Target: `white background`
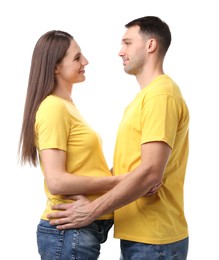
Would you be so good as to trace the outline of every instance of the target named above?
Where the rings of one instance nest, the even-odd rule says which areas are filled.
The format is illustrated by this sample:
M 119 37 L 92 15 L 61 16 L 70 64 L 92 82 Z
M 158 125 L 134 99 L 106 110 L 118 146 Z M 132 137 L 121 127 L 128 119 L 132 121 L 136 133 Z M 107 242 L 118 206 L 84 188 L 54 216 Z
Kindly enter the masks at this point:
M 1 211 L 0 217 L 1 233 L 1 259 L 37 260 L 39 257 L 37 252 L 35 230 L 45 203 L 45 199 L 43 191 L 43 181 L 40 169 L 27 166 L 23 167 L 17 164 L 17 150 L 31 58 L 34 46 L 39 37 L 46 32 L 53 29 L 58 29 L 66 31 L 73 35 L 81 47 L 85 56 L 90 62 L 86 70 L 86 82 L 74 86 L 73 99 L 87 120 L 102 136 L 104 152 L 108 163 L 111 168 L 116 131 L 124 109 L 128 103 L 139 89 L 134 77 L 124 73 L 121 59 L 117 55 L 120 48 L 121 38 L 125 30 L 124 25 L 133 19 L 147 15 L 156 15 L 168 23 L 172 32 L 172 44 L 168 52 L 164 66 L 165 72 L 173 78 L 179 85 L 189 106 L 191 116 L 190 131 L 190 152 L 185 187 L 185 210 L 189 226 L 190 236 L 189 260 L 215 260 L 218 256 L 218 200 L 218 176 L 219 172 L 218 161 L 218 136 L 219 130 L 218 121 L 219 103 L 217 95 L 218 91 L 218 78 L 219 44 L 218 29 L 219 21 L 216 0 L 186 0 L 182 1 L 168 0 L 152 1 L 142 0 L 120 0 L 116 2 L 96 0 L 75 0 L 13 1 L 7 0 L 0 3 L 0 45 L 1 97 L 0 106 L 1 170 L 0 181 Z M 119 240 L 114 239 L 111 230 L 108 241 L 103 245 L 100 260 L 116 260 L 119 256 Z

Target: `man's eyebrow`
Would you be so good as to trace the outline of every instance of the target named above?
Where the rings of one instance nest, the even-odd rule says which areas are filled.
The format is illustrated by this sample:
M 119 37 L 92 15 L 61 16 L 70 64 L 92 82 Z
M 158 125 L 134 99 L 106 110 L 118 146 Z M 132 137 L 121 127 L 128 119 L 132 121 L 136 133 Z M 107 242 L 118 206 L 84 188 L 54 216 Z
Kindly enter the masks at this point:
M 132 39 L 128 38 L 124 38 L 123 37 L 122 42 L 126 41 L 130 41 Z

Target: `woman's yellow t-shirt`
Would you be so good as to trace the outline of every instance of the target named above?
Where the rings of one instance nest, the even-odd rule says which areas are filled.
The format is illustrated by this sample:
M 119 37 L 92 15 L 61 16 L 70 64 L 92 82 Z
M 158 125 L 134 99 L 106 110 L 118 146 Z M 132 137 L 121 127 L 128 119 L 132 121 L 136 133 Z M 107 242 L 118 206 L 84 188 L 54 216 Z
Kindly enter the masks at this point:
M 82 117 L 76 107 L 73 103 L 54 95 L 50 95 L 42 102 L 36 114 L 35 129 L 35 140 L 38 151 L 45 149 L 58 149 L 66 151 L 67 158 L 66 167 L 67 167 L 66 171 L 73 174 L 87 176 L 91 176 L 95 177 L 100 176 L 112 176 L 103 154 L 101 140 L 97 133 L 92 129 Z M 44 188 L 47 199 L 46 207 L 42 215 L 42 219 L 47 219 L 47 214 L 52 212 L 51 205 L 68 202 L 60 196 L 56 195 L 52 195 L 49 191 L 45 181 L 44 182 Z M 113 219 L 113 214 L 106 214 L 98 219 Z M 93 200 L 101 194 L 86 196 L 90 199 Z M 43 171 L 42 163 L 41 165 L 42 171 Z

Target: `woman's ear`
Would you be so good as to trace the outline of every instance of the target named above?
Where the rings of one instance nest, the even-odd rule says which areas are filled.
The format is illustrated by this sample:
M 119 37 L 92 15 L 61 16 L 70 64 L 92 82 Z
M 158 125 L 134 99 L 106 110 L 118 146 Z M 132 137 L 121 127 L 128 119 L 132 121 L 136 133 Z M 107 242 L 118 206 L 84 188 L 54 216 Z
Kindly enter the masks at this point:
M 59 66 L 57 64 L 54 71 L 54 74 L 58 74 L 59 72 Z

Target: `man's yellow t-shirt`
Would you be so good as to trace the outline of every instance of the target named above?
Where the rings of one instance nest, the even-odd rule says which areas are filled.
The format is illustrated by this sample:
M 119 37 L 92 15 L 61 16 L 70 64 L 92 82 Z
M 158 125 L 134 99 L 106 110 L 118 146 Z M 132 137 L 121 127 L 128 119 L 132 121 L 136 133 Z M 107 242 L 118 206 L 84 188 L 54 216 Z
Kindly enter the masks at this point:
M 67 156 L 66 171 L 76 175 L 91 176 L 95 177 L 100 176 L 111 176 L 111 174 L 104 157 L 103 153 L 101 140 L 97 133 L 92 129 L 82 117 L 76 107 L 73 103 L 54 95 L 50 95 L 42 102 L 36 114 L 35 127 L 35 140 L 38 151 L 45 149 L 59 149 L 65 151 Z M 47 205 L 42 215 L 42 219 L 47 219 L 47 214 L 52 212 L 51 205 L 68 202 L 57 195 L 52 195 L 49 191 L 45 181 L 44 182 L 44 188 L 47 198 Z M 98 218 L 101 219 L 112 219 L 114 214 L 109 214 Z M 86 196 L 90 199 L 93 200 L 101 194 Z M 43 171 L 42 163 L 41 165 L 42 171 Z
M 125 111 L 118 132 L 114 157 L 114 174 L 117 175 L 129 172 L 138 166 L 141 161 L 141 144 L 154 141 L 160 141 L 165 142 L 170 146 L 172 150 L 164 175 L 161 187 L 157 193 L 150 197 L 142 197 L 114 212 L 115 237 L 121 239 L 153 244 L 163 244 L 178 241 L 188 236 L 188 229 L 186 220 L 184 215 L 183 190 L 188 154 L 188 135 L 189 111 L 178 87 L 172 79 L 166 75 L 160 75 L 153 82 L 140 91 Z

